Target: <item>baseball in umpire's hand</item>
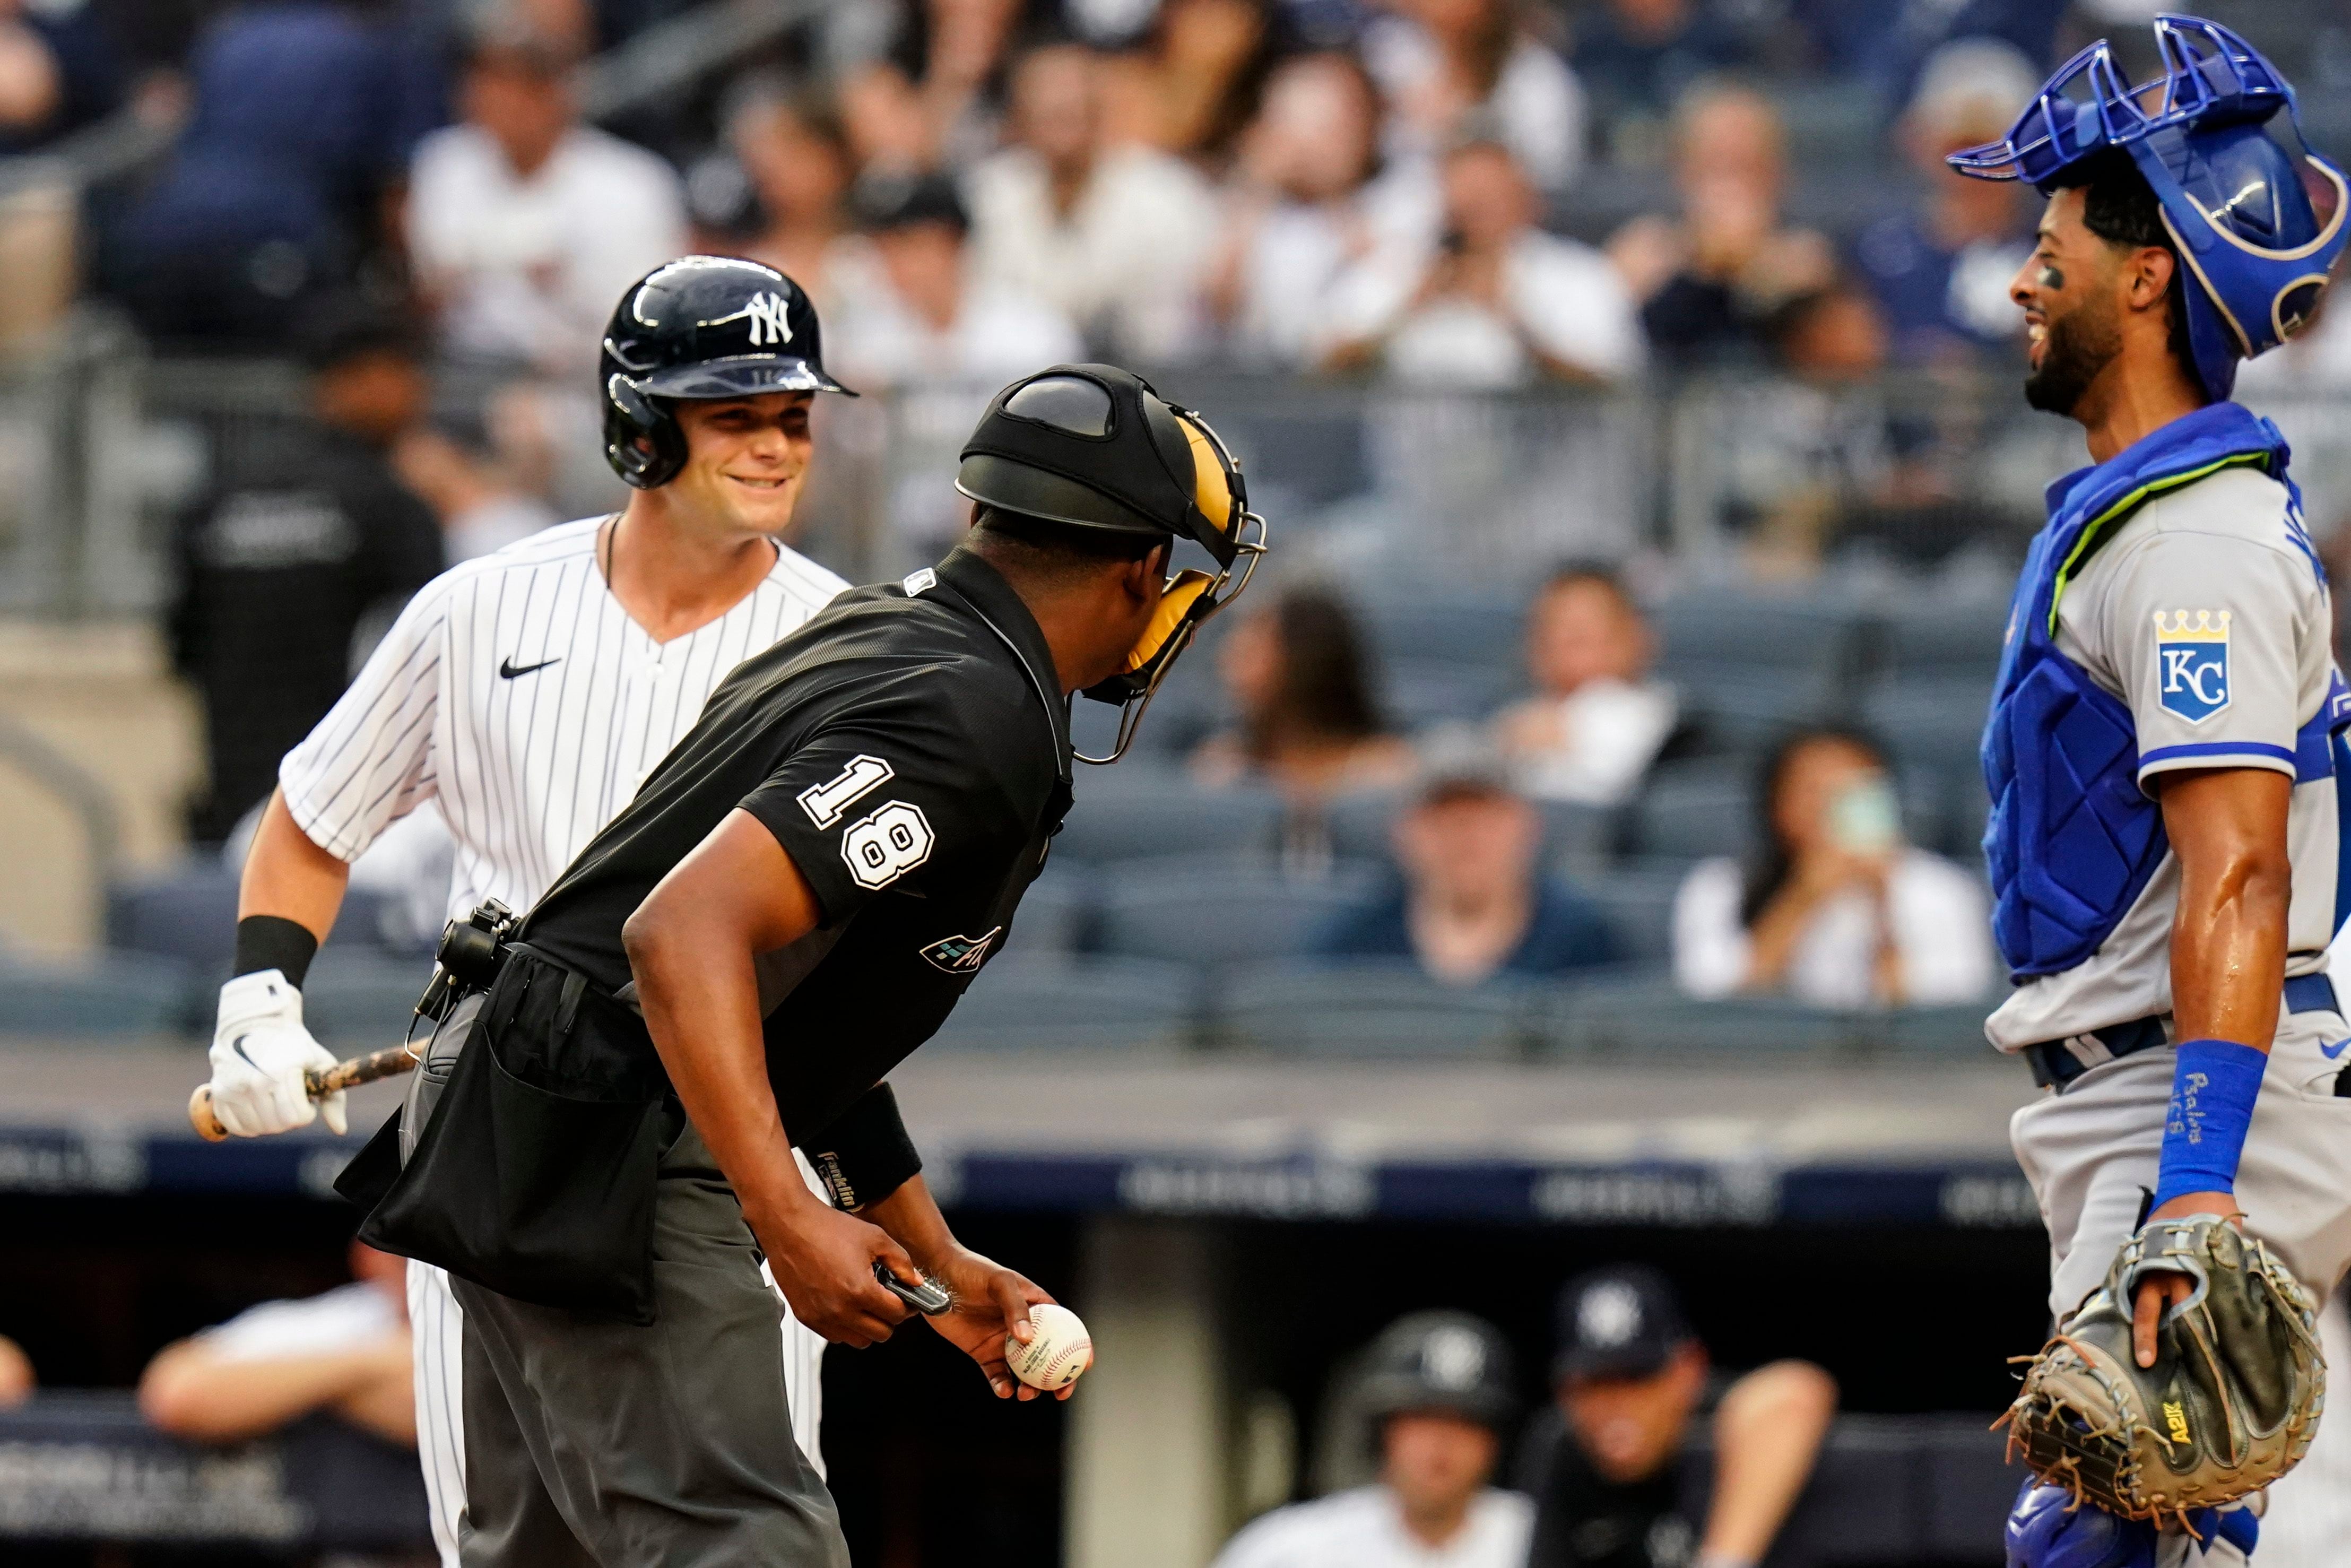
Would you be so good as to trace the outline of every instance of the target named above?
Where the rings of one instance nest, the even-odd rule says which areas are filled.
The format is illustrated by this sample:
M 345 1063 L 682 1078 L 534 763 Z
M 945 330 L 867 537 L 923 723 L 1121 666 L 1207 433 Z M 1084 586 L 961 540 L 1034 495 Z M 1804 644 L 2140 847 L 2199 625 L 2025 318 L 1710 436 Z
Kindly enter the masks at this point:
M 949 1312 L 927 1320 L 934 1329 L 976 1361 L 997 1397 L 1029 1401 L 1044 1392 L 1016 1378 L 1008 1362 L 1008 1342 L 1027 1343 L 1035 1333 L 1030 1316 L 1033 1306 L 1053 1304 L 1053 1297 L 1020 1274 L 959 1245 L 949 1255 L 931 1260 L 931 1274 L 950 1291 L 956 1304 Z M 1066 1400 L 1071 1391 L 1065 1387 L 1056 1396 Z
M 861 1349 L 887 1340 L 910 1312 L 905 1303 L 876 1281 L 872 1268 L 877 1260 L 911 1284 L 922 1277 L 907 1252 L 882 1228 L 810 1198 L 778 1217 L 753 1223 L 753 1229 L 767 1254 L 776 1281 L 799 1321 L 829 1342 Z

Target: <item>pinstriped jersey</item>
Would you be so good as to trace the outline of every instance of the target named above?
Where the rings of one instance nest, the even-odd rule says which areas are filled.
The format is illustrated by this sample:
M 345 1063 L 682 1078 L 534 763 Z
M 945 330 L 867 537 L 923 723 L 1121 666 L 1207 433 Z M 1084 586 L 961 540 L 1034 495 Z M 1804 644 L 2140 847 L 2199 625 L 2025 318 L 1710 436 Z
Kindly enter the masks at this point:
M 290 814 L 311 840 L 345 861 L 356 859 L 390 823 L 434 800 L 457 846 L 449 911 L 458 916 L 491 896 L 527 911 L 588 841 L 632 800 L 639 785 L 696 720 L 710 692 L 738 664 L 805 622 L 847 584 L 785 546 L 766 579 L 720 617 L 689 633 L 658 644 L 611 594 L 596 556 L 601 517 L 565 524 L 449 570 L 418 591 L 333 709 L 280 766 L 279 779 Z

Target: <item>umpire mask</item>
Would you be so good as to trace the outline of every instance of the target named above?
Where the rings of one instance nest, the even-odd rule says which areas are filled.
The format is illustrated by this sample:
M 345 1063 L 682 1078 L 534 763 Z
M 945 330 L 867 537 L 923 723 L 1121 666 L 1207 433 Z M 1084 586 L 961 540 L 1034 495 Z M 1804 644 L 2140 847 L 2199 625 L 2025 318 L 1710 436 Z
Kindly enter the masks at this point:
M 1104 766 L 1122 757 L 1166 673 L 1206 621 L 1240 595 L 1266 549 L 1266 521 L 1248 508 L 1245 481 L 1229 450 L 1197 413 L 1167 401 L 1140 377 L 1112 365 L 1057 365 L 1008 387 L 992 402 L 962 452 L 956 488 L 976 502 L 1073 528 L 1125 535 L 1143 542 L 1187 540 L 1205 550 L 1216 569 L 1172 570 L 1158 611 L 1119 673 L 1084 690 L 1085 696 L 1123 708 L 1113 747 L 1106 757 L 1079 756 L 1079 760 Z

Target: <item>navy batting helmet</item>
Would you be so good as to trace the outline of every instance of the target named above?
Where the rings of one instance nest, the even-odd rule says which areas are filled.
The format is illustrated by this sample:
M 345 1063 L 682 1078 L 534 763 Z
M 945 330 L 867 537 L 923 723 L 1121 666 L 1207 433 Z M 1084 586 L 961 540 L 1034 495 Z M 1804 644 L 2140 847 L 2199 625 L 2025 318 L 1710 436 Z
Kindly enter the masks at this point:
M 1517 1411 L 1513 1363 L 1507 1343 L 1498 1331 L 1479 1318 L 1458 1312 L 1435 1311 L 1412 1313 L 1387 1327 L 1368 1350 L 1360 1394 L 1361 1408 L 1374 1419 L 1409 1413 L 1443 1411 L 1499 1429 L 1508 1425 Z
M 736 258 L 689 256 L 663 265 L 626 290 L 609 324 L 600 357 L 606 456 L 620 477 L 640 490 L 656 487 L 674 476 L 685 461 L 685 440 L 667 403 L 681 400 L 717 400 L 779 392 L 820 391 L 856 395 L 823 371 L 818 316 L 804 291 L 783 273 L 759 263 Z

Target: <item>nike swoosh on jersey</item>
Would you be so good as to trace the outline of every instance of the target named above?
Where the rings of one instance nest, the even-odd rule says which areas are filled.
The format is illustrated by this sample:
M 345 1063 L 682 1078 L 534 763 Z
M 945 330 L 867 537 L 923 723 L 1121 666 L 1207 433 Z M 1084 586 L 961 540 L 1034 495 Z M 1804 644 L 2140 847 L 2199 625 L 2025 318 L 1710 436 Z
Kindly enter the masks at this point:
M 2351 1047 L 2351 1038 L 2330 1045 L 2320 1045 L 2321 1054 L 2330 1060 L 2339 1058 L 2346 1047 Z
M 541 670 L 562 661 L 560 656 L 531 664 L 517 667 L 509 657 L 502 660 L 498 672 L 501 678 L 509 680 Z

